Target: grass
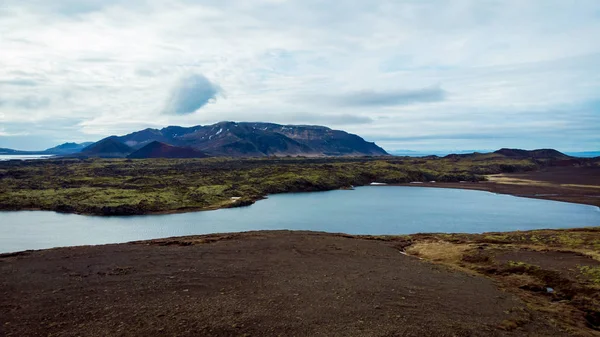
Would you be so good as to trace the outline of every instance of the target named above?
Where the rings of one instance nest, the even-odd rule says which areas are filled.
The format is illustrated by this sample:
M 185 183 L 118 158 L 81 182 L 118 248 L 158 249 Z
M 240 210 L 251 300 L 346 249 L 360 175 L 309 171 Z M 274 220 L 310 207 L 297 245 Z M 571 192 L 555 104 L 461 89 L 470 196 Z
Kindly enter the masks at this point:
M 485 156 L 481 158 L 434 158 L 430 159 L 414 158 L 258 158 L 236 159 L 218 158 L 196 159 L 151 159 L 139 160 L 117 159 L 60 159 L 37 161 L 18 161 L 0 162 L 0 210 L 38 209 L 74 213 L 105 215 L 120 215 L 202 210 L 246 205 L 274 193 L 322 191 L 365 185 L 375 181 L 386 183 L 402 183 L 434 180 L 439 182 L 482 181 L 485 174 L 532 170 L 536 164 L 527 160 L 518 160 L 495 156 Z M 231 197 L 240 197 L 238 201 L 231 203 Z
M 574 335 L 587 336 L 597 336 L 600 330 L 600 266 L 592 260 L 586 265 L 576 265 L 569 266 L 541 267 L 549 264 L 545 252 L 558 252 L 562 254 L 583 255 L 600 262 L 598 244 L 600 237 L 600 227 L 562 230 L 545 230 L 499 233 L 471 234 L 420 234 L 398 237 L 385 237 L 387 241 L 396 242 L 395 246 L 408 254 L 455 269 L 490 278 L 503 289 L 519 296 L 531 308 L 562 327 Z M 530 259 L 534 256 L 540 258 L 535 263 L 513 260 L 503 262 L 497 257 L 507 253 L 518 256 L 521 251 Z M 518 324 L 508 321 L 501 326 L 507 330 L 518 329 Z
M 580 272 L 594 284 L 600 286 L 600 267 L 580 266 Z

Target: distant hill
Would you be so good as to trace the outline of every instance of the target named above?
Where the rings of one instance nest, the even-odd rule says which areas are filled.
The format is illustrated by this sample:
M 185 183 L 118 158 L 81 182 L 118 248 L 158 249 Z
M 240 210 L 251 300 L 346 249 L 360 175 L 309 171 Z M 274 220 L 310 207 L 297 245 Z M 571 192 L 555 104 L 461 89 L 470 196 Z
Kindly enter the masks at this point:
M 123 158 L 130 154 L 134 150 L 121 142 L 115 136 L 106 138 L 90 145 L 84 148 L 78 155 L 82 156 L 93 157 L 116 158 Z
M 37 151 L 27 151 L 17 150 L 5 148 L 0 148 L 0 155 L 66 155 L 75 153 L 79 152 L 86 147 L 94 143 L 92 142 L 86 142 L 84 143 L 65 143 L 49 149 Z
M 376 156 L 387 155 L 387 152 L 375 144 L 367 141 L 357 135 L 321 126 L 291 125 L 282 125 L 270 123 L 249 123 L 221 122 L 212 125 L 188 127 L 171 126 L 161 129 L 146 129 L 123 136 L 112 136 L 97 143 L 104 142 L 109 138 L 112 145 L 116 141 L 131 148 L 131 152 L 138 150 L 153 142 L 158 142 L 176 147 L 191 148 L 211 156 L 230 156 L 235 157 L 268 156 Z M 86 151 L 81 151 L 84 156 Z
M 12 149 L 6 148 L 0 148 L 0 155 L 9 155 L 26 154 L 30 154 L 26 151 L 20 151 Z
M 43 152 L 47 154 L 52 154 L 59 155 L 70 154 L 79 152 L 90 145 L 94 143 L 92 142 L 78 143 L 69 142 L 71 143 L 65 143 L 52 148 L 50 148 L 44 151 Z
M 183 147 L 177 147 L 162 143 L 157 141 L 154 141 L 149 144 L 134 152 L 129 155 L 128 158 L 136 159 L 145 158 L 200 158 L 209 157 L 203 152 L 195 149 Z
M 452 154 L 462 154 L 483 153 L 488 153 L 493 152 L 488 150 L 461 150 L 457 151 L 443 150 L 416 151 L 410 150 L 395 150 L 391 151 L 386 151 L 390 154 L 396 156 L 421 157 L 429 157 L 434 156 L 441 157 L 446 156 Z
M 525 158 L 544 159 L 571 159 L 572 157 L 553 149 L 542 149 L 530 150 L 514 149 L 502 148 L 502 149 L 495 151 L 496 154 L 501 154 L 507 157 Z

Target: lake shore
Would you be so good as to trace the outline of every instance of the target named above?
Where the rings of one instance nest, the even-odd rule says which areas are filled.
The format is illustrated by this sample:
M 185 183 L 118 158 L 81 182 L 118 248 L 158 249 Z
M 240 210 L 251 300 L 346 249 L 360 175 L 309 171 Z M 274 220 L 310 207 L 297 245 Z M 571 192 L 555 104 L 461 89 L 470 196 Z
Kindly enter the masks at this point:
M 600 207 L 600 193 L 585 193 L 589 192 L 583 189 L 563 188 L 559 187 L 541 188 L 533 186 L 529 186 L 506 184 L 501 184 L 493 182 L 484 182 L 474 183 L 470 182 L 464 183 L 426 183 L 414 184 L 406 183 L 385 185 L 390 187 L 397 186 L 437 188 L 442 188 L 472 190 L 485 191 L 493 193 L 509 195 L 519 197 L 566 202 Z
M 358 236 L 312 232 L 266 231 L 171 238 L 110 245 L 61 248 L 0 255 L 0 334 L 8 336 L 39 335 L 215 335 L 368 335 L 444 336 L 448 335 L 499 336 L 547 335 L 560 336 L 594 336 L 599 323 L 600 228 L 476 234 L 421 234 L 402 236 Z
M 581 165 L 559 166 L 544 166 L 532 160 L 522 160 L 493 156 L 479 159 L 465 158 L 454 159 L 442 158 L 427 159 L 403 158 L 301 158 L 166 160 L 74 160 L 64 159 L 22 162 L 0 162 L 0 210 L 10 211 L 27 210 L 44 210 L 75 214 L 108 216 L 117 215 L 172 214 L 251 205 L 271 194 L 324 191 L 363 186 L 376 182 L 392 185 L 451 188 L 482 190 L 503 194 L 600 206 L 600 167 L 595 162 L 582 160 Z
M 489 175 L 485 181 L 473 182 L 425 182 L 413 183 L 391 184 L 386 186 L 400 186 L 446 188 L 478 190 L 529 198 L 559 201 L 590 205 L 600 207 L 600 170 L 595 168 L 551 167 L 535 171 Z

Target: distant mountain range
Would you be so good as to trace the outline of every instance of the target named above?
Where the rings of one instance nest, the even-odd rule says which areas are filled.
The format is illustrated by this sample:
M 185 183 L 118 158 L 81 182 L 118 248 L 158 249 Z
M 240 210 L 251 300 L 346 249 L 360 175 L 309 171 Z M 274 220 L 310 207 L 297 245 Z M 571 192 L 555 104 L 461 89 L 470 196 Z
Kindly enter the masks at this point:
M 489 153 L 494 151 L 492 150 L 457 150 L 451 151 L 453 150 L 439 150 L 419 151 L 403 149 L 401 150 L 397 150 L 387 151 L 392 155 L 397 156 L 420 157 L 431 156 L 435 156 L 442 157 L 451 154 L 466 154 L 478 152 L 481 153 Z
M 66 143 L 59 145 L 55 147 L 40 151 L 24 151 L 16 150 L 5 148 L 0 148 L 0 155 L 66 155 L 80 152 L 81 150 L 90 145 L 94 142 L 85 142 L 83 143 Z
M 212 125 L 188 127 L 171 126 L 161 129 L 146 129 L 121 136 L 113 136 L 103 139 L 84 148 L 79 152 L 72 155 L 93 157 L 166 158 L 198 158 L 210 156 L 246 157 L 279 156 L 378 156 L 389 155 L 382 148 L 356 135 L 322 126 L 292 125 L 282 125 L 270 123 L 251 123 L 222 122 Z
M 529 150 L 515 149 L 503 148 L 499 150 L 493 152 L 507 157 L 516 158 L 522 158 L 545 159 L 560 159 L 562 160 L 571 159 L 572 157 L 553 149 L 543 149 Z
M 271 123 L 222 122 L 211 125 L 187 127 L 171 126 L 160 129 L 146 129 L 121 136 L 111 136 L 94 143 L 67 143 L 42 151 L 22 151 L 0 148 L 0 155 L 53 155 L 77 157 L 132 158 L 200 158 L 214 156 L 245 157 L 278 156 L 383 156 L 388 154 L 384 149 L 356 135 L 322 126 L 294 125 L 283 125 Z M 586 152 L 566 154 L 553 149 L 525 150 L 504 148 L 496 151 L 459 151 L 452 154 L 445 151 L 434 151 L 422 152 L 406 150 L 393 151 L 392 155 L 407 156 L 437 156 L 441 157 L 464 156 L 473 156 L 483 153 L 493 153 L 514 158 L 523 158 L 569 160 L 578 157 L 600 157 L 600 152 Z
M 392 155 L 399 156 L 416 157 L 420 157 L 435 156 L 442 157 L 450 155 L 461 155 L 477 153 L 485 154 L 488 153 L 501 153 L 506 150 L 512 150 L 510 149 L 502 149 L 497 151 L 489 150 L 462 150 L 458 151 L 440 150 L 418 151 L 408 150 L 399 150 L 387 151 Z M 579 158 L 589 158 L 600 157 L 600 151 L 588 151 L 586 152 L 558 152 L 564 155 Z M 517 151 L 526 151 L 528 150 L 511 149 Z M 535 155 L 535 151 L 543 151 L 541 150 L 531 150 Z M 521 152 L 521 156 L 525 153 Z

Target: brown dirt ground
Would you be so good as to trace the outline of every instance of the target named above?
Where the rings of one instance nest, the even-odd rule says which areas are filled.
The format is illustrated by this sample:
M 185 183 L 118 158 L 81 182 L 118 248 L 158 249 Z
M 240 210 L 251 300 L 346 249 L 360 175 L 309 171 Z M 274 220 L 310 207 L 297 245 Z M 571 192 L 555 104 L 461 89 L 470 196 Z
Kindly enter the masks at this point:
M 560 251 L 536 251 L 523 249 L 508 251 L 500 251 L 493 253 L 495 260 L 501 263 L 521 262 L 540 267 L 546 270 L 551 270 L 559 272 L 573 281 L 584 277 L 579 268 L 583 266 L 596 267 L 600 266 L 600 262 L 588 256 L 579 253 Z
M 0 256 L 0 336 L 315 336 L 569 336 L 540 312 L 532 310 L 513 293 L 500 290 L 491 279 L 457 271 L 399 253 L 397 242 L 354 238 L 343 235 L 307 232 L 274 231 L 158 240 L 126 244 L 53 249 Z
M 600 167 L 577 167 L 571 166 L 569 167 L 549 167 L 535 171 L 519 173 L 503 174 L 501 176 L 508 179 L 502 183 L 492 181 L 455 183 L 434 183 L 412 184 L 395 184 L 402 186 L 451 188 L 481 190 L 502 194 L 508 194 L 523 197 L 536 198 L 593 205 L 600 207 Z
M 408 236 L 378 237 L 378 239 L 395 242 L 396 246 L 409 254 L 462 271 L 492 278 L 498 287 L 516 295 L 526 302 L 529 308 L 546 314 L 547 319 L 569 330 L 573 335 L 592 336 L 600 336 L 600 227 L 563 230 L 545 230 L 474 234 L 417 234 Z

